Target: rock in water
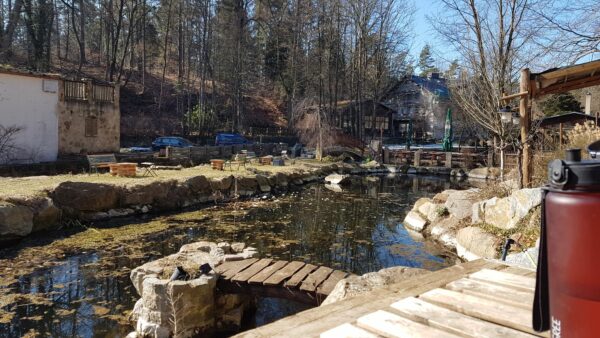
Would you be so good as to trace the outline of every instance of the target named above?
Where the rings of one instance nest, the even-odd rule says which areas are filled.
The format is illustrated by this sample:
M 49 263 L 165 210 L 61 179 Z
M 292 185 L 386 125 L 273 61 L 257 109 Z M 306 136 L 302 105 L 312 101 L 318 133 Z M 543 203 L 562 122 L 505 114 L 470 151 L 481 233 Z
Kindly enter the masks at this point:
M 325 182 L 332 184 L 341 184 L 346 181 L 349 177 L 349 175 L 332 174 L 325 177 Z

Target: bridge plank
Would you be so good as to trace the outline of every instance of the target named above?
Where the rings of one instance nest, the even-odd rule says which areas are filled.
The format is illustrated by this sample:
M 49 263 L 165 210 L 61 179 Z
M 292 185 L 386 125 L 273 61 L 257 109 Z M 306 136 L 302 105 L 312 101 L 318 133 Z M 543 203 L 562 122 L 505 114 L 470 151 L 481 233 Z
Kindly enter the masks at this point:
M 446 332 L 418 323 L 383 310 L 380 310 L 358 318 L 357 323 L 359 327 L 369 330 L 388 337 L 396 337 L 400 338 L 405 337 L 428 337 L 432 338 L 451 337 L 458 337 L 456 335 Z
M 304 262 L 292 261 L 282 269 L 276 272 L 263 282 L 264 285 L 278 285 L 284 280 L 292 276 L 306 264 Z
M 535 288 L 535 278 L 523 276 L 515 275 L 510 273 L 499 271 L 487 269 L 483 269 L 470 275 L 469 278 L 474 279 L 480 280 L 485 282 L 489 282 L 493 284 L 498 284 L 502 286 L 507 286 L 523 290 L 527 292 L 532 292 Z
M 381 337 L 377 335 L 360 328 L 349 323 L 346 323 L 325 332 L 321 333 L 320 338 L 376 338 Z
M 438 329 L 444 330 L 465 337 L 505 337 L 534 338 L 532 335 L 506 327 L 498 325 L 453 311 L 446 308 L 431 304 L 417 298 L 411 297 L 392 304 L 391 307 L 404 317 Z
M 502 286 L 468 278 L 464 278 L 445 285 L 447 289 L 460 292 L 471 295 L 489 299 L 491 300 L 525 308 L 530 310 L 533 303 L 533 293 Z
M 297 287 L 304 279 L 310 273 L 317 268 L 317 266 L 310 264 L 306 264 L 302 269 L 294 274 L 289 280 L 284 283 L 284 286 L 289 287 Z
M 319 288 L 318 287 L 317 293 L 323 295 L 329 295 L 339 281 L 344 278 L 349 274 L 341 270 L 336 270 L 331 273 L 331 274 L 322 284 Z
M 317 288 L 333 271 L 333 269 L 325 266 L 321 266 L 314 272 L 309 275 L 302 283 L 299 290 L 314 292 Z
M 229 280 L 230 279 L 239 272 L 245 269 L 259 260 L 255 258 L 251 258 L 253 259 L 247 259 L 238 261 L 234 261 L 230 262 L 233 264 L 228 264 L 225 271 L 221 273 L 222 278 Z
M 434 289 L 420 295 L 419 298 L 433 304 L 447 308 L 460 313 L 504 326 L 536 335 L 540 335 L 531 328 L 532 311 L 521 308 L 458 292 L 442 289 Z
M 238 282 L 244 282 L 246 281 L 261 271 L 265 268 L 270 265 L 273 260 L 268 258 L 266 258 L 258 261 L 247 268 L 238 273 L 230 279 L 233 281 Z
M 269 266 L 264 269 L 254 276 L 248 280 L 248 283 L 253 284 L 260 284 L 274 273 L 282 268 L 288 264 L 288 262 L 286 261 L 276 261 L 276 262 Z

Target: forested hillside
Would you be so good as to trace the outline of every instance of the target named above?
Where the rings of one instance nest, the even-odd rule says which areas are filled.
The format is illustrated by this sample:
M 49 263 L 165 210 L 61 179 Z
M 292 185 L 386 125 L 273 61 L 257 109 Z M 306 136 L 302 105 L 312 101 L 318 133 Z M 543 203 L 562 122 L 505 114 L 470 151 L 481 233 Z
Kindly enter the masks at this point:
M 413 13 L 412 4 L 398 0 L 46 0 L 2 0 L 0 11 L 0 62 L 43 72 L 60 72 L 73 77 L 88 77 L 122 84 L 123 132 L 178 133 L 204 132 L 208 130 L 243 130 L 251 127 L 288 126 L 309 107 L 335 107 L 336 102 L 349 99 L 360 101 L 379 97 L 391 79 L 404 73 L 407 67 L 408 36 Z M 361 123 L 363 116 L 359 113 L 346 122 L 352 125 Z

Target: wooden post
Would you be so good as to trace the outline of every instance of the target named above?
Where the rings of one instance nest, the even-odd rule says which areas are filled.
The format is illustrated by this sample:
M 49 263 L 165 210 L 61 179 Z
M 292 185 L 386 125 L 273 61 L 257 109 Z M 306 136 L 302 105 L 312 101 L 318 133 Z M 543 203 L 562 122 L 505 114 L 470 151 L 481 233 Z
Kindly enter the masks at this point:
M 445 167 L 448 168 L 452 168 L 452 152 L 446 152 L 445 157 Z
M 559 126 L 559 149 L 562 150 L 563 140 L 563 123 L 560 123 Z
M 530 146 L 528 140 L 528 136 L 530 129 L 531 116 L 528 107 L 529 94 L 520 96 L 519 104 L 520 122 L 520 126 L 521 142 L 523 147 L 522 156 L 522 187 L 529 187 L 531 183 L 532 173 Z M 530 92 L 530 72 L 527 68 L 521 70 L 520 85 L 520 92 Z
M 421 154 L 422 150 L 420 149 L 414 152 L 414 164 L 412 164 L 416 167 L 419 167 L 420 165 Z

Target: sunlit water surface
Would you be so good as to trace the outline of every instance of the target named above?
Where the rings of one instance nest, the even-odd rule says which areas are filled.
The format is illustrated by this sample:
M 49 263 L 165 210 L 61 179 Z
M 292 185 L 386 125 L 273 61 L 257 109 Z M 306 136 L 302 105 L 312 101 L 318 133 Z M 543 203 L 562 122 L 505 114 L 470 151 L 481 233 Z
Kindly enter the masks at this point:
M 465 184 L 434 177 L 397 176 L 393 177 L 361 177 L 342 192 L 332 190 L 319 183 L 310 185 L 284 195 L 260 197 L 254 200 L 154 217 L 122 219 L 93 225 L 98 228 L 134 226 L 142 227 L 150 221 L 166 222 L 169 228 L 131 240 L 91 249 L 64 248 L 64 254 L 53 252 L 46 257 L 44 249 L 65 236 L 65 231 L 34 236 L 13 247 L 0 252 L 0 336 L 15 337 L 30 334 L 57 337 L 123 337 L 133 329 L 127 317 L 138 297 L 129 279 L 131 269 L 153 259 L 176 252 L 181 245 L 200 240 L 243 242 L 258 248 L 263 256 L 289 260 L 299 260 L 360 274 L 398 265 L 435 270 L 454 264 L 454 258 L 437 245 L 407 232 L 400 222 L 417 199 L 450 188 L 465 188 Z M 265 298 L 258 300 L 258 308 L 255 315 L 246 322 L 248 329 L 306 309 L 306 306 L 279 299 Z M 67 233 L 81 231 L 81 229 L 69 229 Z M 25 258 L 25 250 L 34 256 Z

